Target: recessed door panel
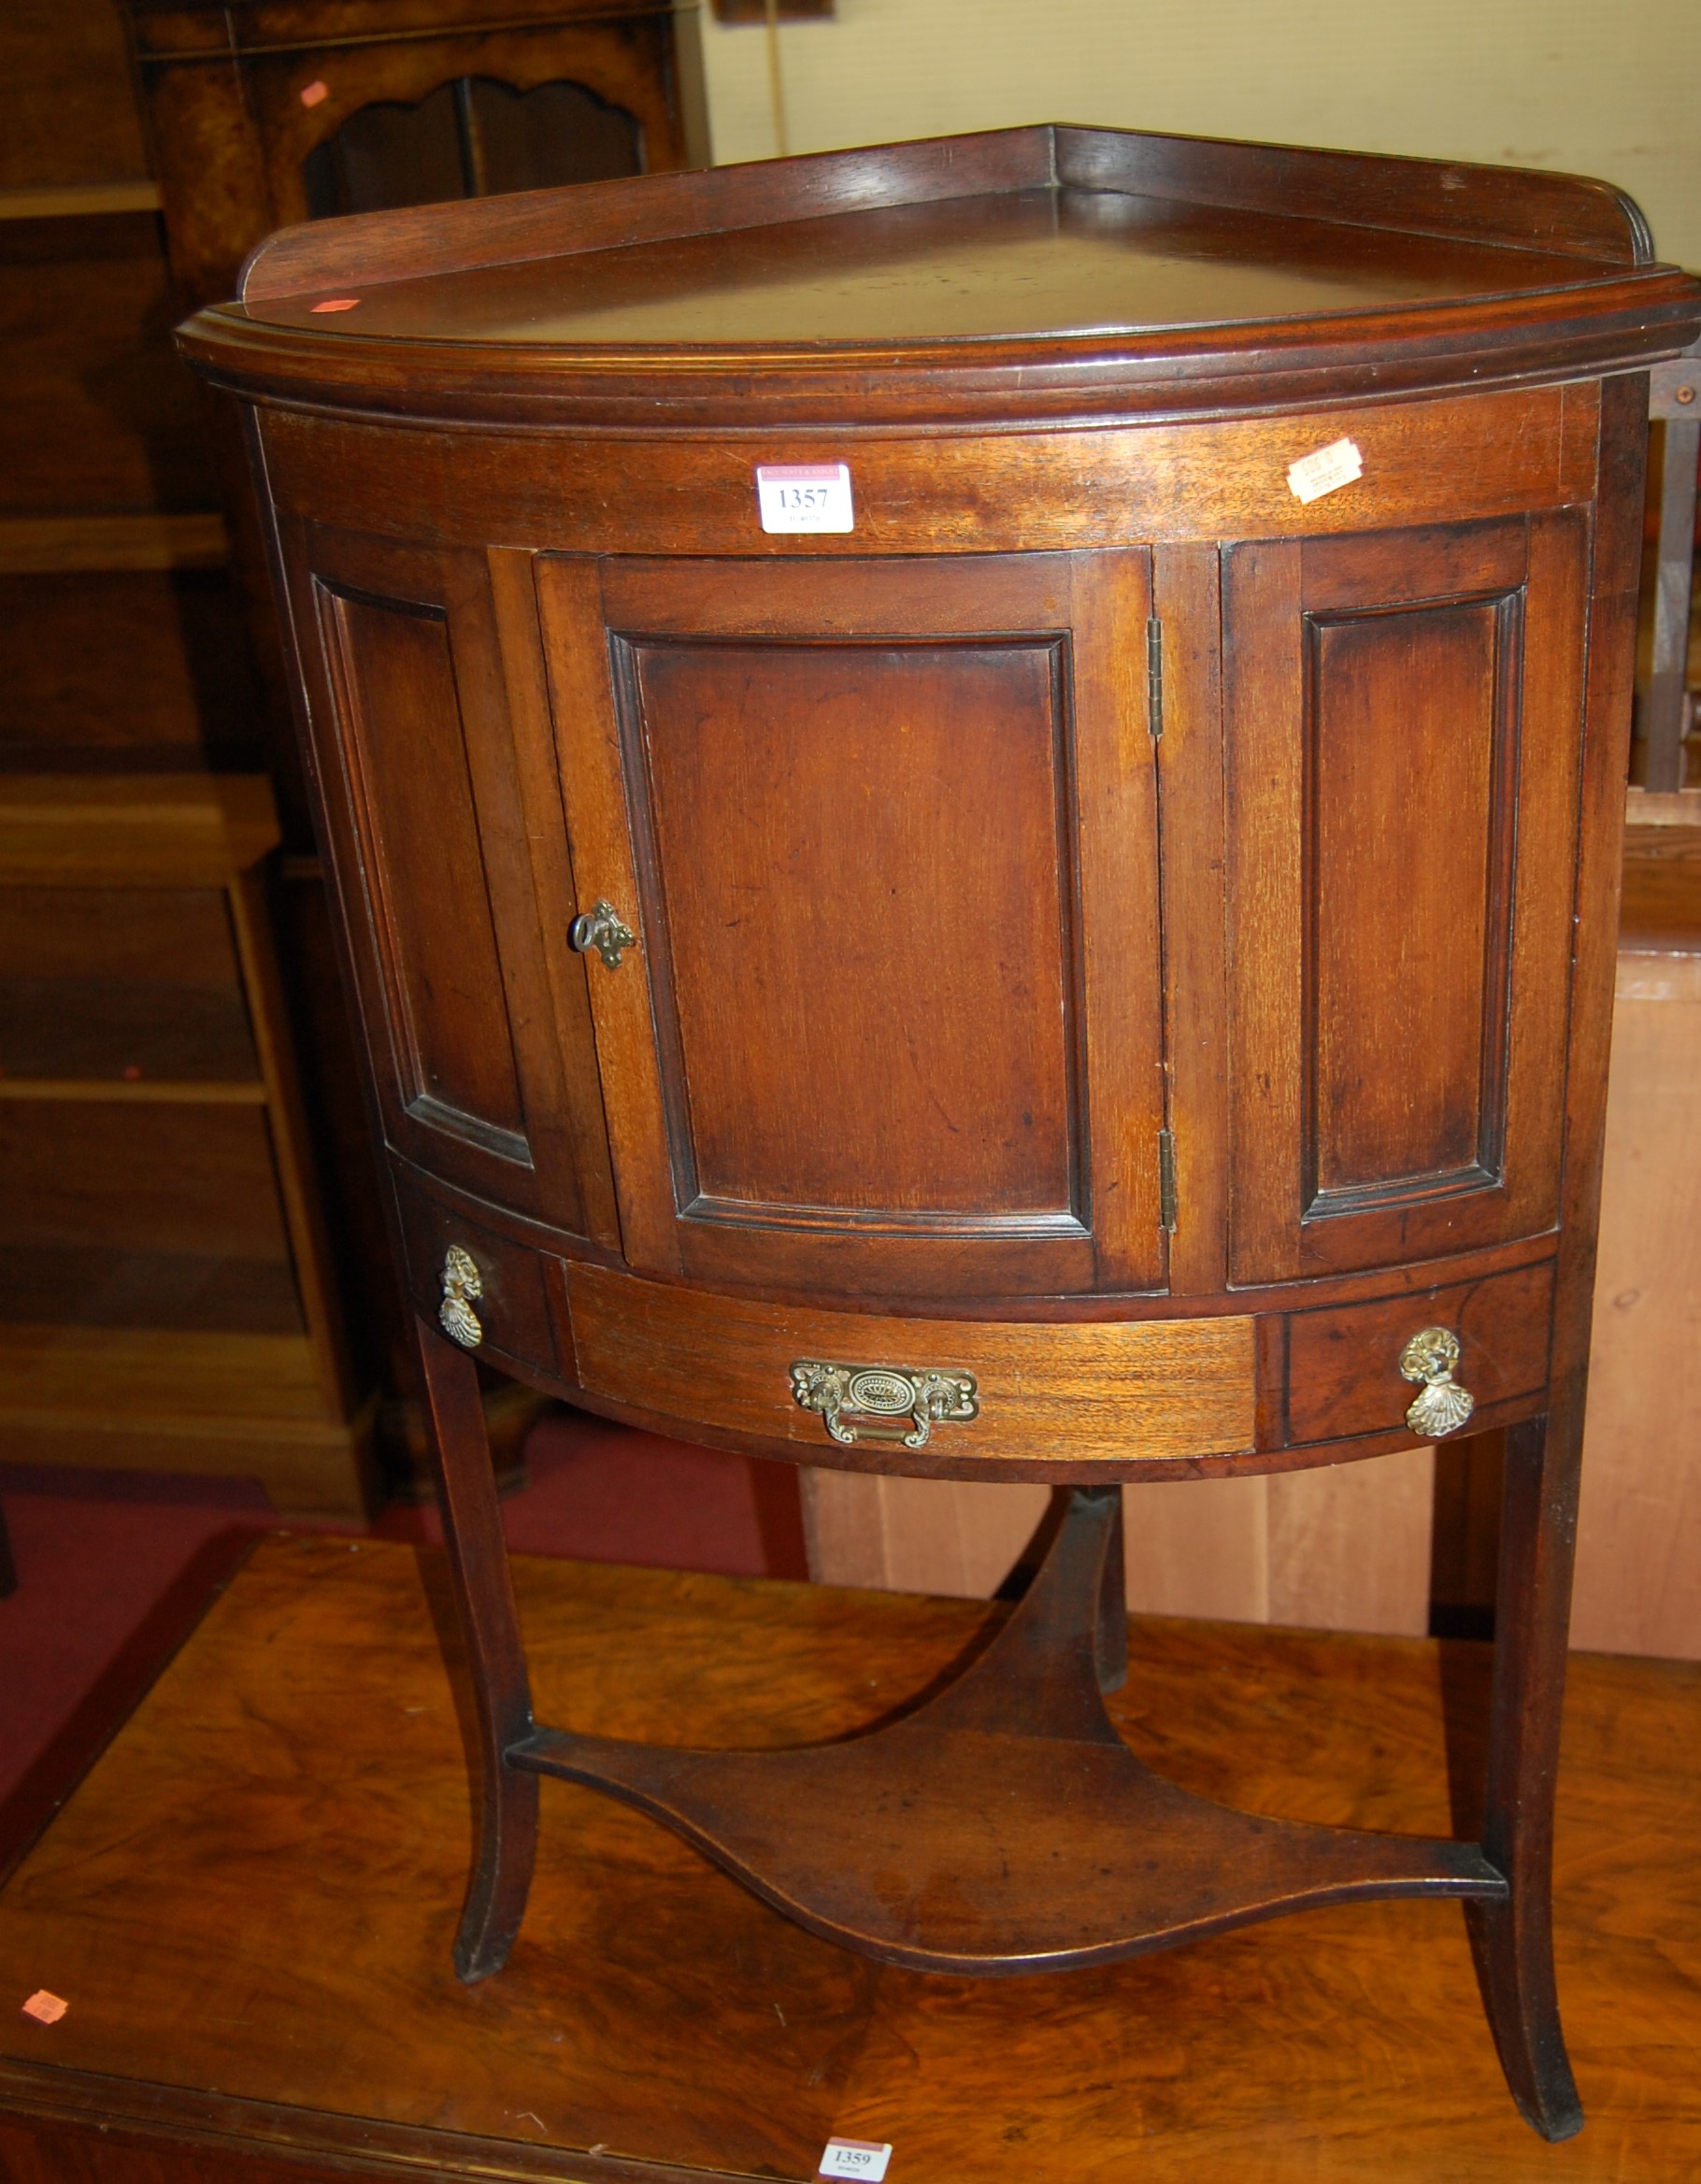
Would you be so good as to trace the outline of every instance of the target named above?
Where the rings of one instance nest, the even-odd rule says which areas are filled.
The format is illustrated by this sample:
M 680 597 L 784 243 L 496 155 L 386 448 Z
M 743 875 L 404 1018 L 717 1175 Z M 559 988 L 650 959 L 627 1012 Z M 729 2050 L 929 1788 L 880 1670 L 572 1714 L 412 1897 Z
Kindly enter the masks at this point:
M 1160 1283 L 1164 1263 L 1156 1186 L 1161 1078 L 1152 761 L 1143 711 L 1131 721 L 1116 699 L 1140 696 L 1148 582 L 1144 555 L 780 566 L 541 564 L 539 582 L 582 907 L 612 888 L 639 945 L 620 967 L 591 978 L 605 1072 L 638 1096 L 612 1124 L 628 1261 L 711 1278 L 948 1296 Z M 1118 938 L 1116 967 L 1091 946 L 1094 904 Z M 589 659 L 596 655 L 602 726 L 591 722 Z
M 679 1072 L 679 1195 L 693 1220 L 867 1220 L 909 1229 L 1084 1231 L 1074 1049 L 1079 1035 L 1073 908 L 1066 849 L 1062 638 L 991 645 L 973 640 L 908 645 L 625 645 L 632 749 L 649 782 L 651 921 L 665 921 L 671 976 L 658 992 Z
M 1586 541 L 1580 521 L 1558 514 L 1479 526 L 1235 549 L 1225 559 L 1234 1149 L 1233 1279 L 1247 1283 L 1399 1262 L 1539 1232 L 1556 1219 L 1569 941 L 1566 890 L 1551 868 L 1571 866 L 1581 698 L 1580 599 Z
M 522 614 L 503 602 L 515 589 L 502 557 L 299 525 L 285 539 L 326 823 L 337 840 L 344 911 L 388 1142 L 428 1172 L 572 1230 L 583 1227 L 585 1199 L 566 1080 L 572 1028 L 550 1017 L 540 935 L 561 824 L 541 693 L 529 768 L 524 721 L 516 734 L 513 696 L 539 675 L 528 564 L 521 563 Z M 541 766 L 549 780 L 543 809 L 528 775 Z M 570 891 L 562 884 L 554 917 L 570 920 Z
M 530 1157 L 482 846 L 480 840 L 446 612 L 412 603 L 370 600 L 322 584 L 320 612 L 349 699 L 347 752 L 368 855 L 367 877 L 380 913 L 379 939 L 401 1103 L 408 1114 L 529 1166 Z
M 1511 834 L 1508 758 L 1514 753 L 1519 592 L 1481 601 L 1308 617 L 1308 740 L 1307 783 L 1312 868 L 1307 977 L 1310 1010 L 1304 1219 L 1496 1180 L 1501 1167 Z

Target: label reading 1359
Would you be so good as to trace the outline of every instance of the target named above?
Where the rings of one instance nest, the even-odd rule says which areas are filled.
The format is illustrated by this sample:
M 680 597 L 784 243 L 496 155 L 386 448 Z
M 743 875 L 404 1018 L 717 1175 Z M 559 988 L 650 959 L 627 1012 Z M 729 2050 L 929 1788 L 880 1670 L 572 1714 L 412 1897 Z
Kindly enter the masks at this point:
M 764 465 L 755 469 L 761 527 L 768 534 L 849 534 L 855 526 L 849 465 L 840 463 L 822 464 Z
M 818 2177 L 836 2178 L 857 2177 L 869 2179 L 869 2184 L 880 2184 L 885 2176 L 892 2150 L 891 2145 L 836 2138 L 829 2140 L 818 2168 Z

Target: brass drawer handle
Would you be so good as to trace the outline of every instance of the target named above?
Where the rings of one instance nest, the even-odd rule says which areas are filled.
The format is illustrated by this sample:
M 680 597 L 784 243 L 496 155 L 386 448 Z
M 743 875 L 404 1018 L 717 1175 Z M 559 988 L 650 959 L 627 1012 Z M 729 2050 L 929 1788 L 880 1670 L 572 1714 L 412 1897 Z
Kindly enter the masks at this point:
M 443 1295 L 438 1308 L 438 1320 L 446 1335 L 468 1350 L 479 1348 L 484 1332 L 471 1302 L 483 1296 L 482 1279 L 477 1264 L 463 1246 L 450 1244 L 445 1255 L 441 1277 Z
M 1406 1412 L 1406 1422 L 1414 1435 L 1436 1441 L 1464 1425 L 1476 1408 L 1473 1395 L 1451 1377 L 1462 1354 L 1459 1339 L 1450 1329 L 1431 1326 L 1411 1336 L 1400 1352 L 1399 1370 L 1407 1380 L 1421 1384 L 1419 1393 Z
M 915 1372 L 886 1366 L 849 1366 L 805 1359 L 791 1365 L 793 1398 L 802 1409 L 821 1414 L 832 1439 L 843 1445 L 856 1445 L 859 1440 L 897 1442 L 916 1450 L 926 1445 L 934 1423 L 970 1421 L 979 1415 L 978 1384 L 972 1373 L 932 1370 Z
M 620 966 L 624 949 L 636 946 L 636 936 L 608 900 L 600 898 L 592 910 L 577 917 L 568 931 L 571 948 L 582 954 L 594 949 L 611 971 Z

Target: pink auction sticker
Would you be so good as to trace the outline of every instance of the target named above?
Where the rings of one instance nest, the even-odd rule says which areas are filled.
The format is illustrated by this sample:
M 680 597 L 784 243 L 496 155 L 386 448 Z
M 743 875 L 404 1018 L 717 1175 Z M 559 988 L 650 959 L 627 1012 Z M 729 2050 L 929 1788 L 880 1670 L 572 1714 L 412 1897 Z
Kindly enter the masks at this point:
M 60 2020 L 67 2013 L 68 2006 L 66 2001 L 46 1990 L 38 1990 L 21 2005 L 22 2012 L 45 2025 L 50 2025 Z
M 355 298 L 333 298 L 322 300 L 309 307 L 314 314 L 336 313 L 356 307 L 363 299 Z
M 793 535 L 850 533 L 855 524 L 850 470 L 844 462 L 829 464 L 757 465 L 755 473 L 760 524 L 764 532 Z
M 321 79 L 317 79 L 302 90 L 299 95 L 300 103 L 310 110 L 329 96 L 329 86 Z

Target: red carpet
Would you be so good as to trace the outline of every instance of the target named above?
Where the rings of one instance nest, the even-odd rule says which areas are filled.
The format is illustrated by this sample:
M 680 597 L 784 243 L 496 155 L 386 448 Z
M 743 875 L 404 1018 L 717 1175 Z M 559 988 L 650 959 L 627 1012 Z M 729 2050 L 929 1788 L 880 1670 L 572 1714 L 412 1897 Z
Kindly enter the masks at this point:
M 0 1464 L 0 1488 L 18 1571 L 18 1592 L 0 1603 L 0 1867 L 33 1836 L 175 1649 L 256 1533 L 280 1526 L 259 1485 L 171 1475 L 96 1472 Z M 789 1468 L 694 1448 L 565 1411 L 544 1418 L 526 1443 L 527 1485 L 503 1503 L 508 1543 L 518 1552 L 742 1575 L 807 1576 L 794 1473 Z M 379 1537 L 437 1541 L 441 1535 L 436 1510 L 391 1505 L 370 1529 Z M 315 1523 L 310 1529 L 356 1531 L 357 1527 Z

